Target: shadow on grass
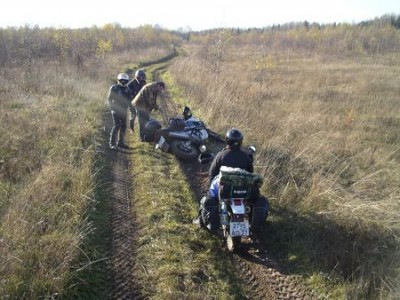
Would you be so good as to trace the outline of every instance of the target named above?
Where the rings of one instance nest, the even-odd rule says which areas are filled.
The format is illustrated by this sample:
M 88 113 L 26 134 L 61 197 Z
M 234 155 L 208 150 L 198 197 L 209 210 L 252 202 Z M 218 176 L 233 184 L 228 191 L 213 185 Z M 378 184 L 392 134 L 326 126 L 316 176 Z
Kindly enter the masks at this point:
M 271 208 L 269 220 L 263 235 L 264 246 L 268 251 L 284 268 L 283 272 L 290 274 L 301 274 L 310 275 L 314 273 L 322 273 L 327 274 L 342 281 L 358 284 L 363 281 L 362 291 L 356 292 L 366 295 L 372 295 L 380 289 L 382 284 L 390 285 L 396 278 L 395 270 L 400 261 L 399 246 L 395 233 L 383 232 L 376 229 L 372 231 L 362 227 L 362 223 L 359 228 L 347 228 L 336 223 L 327 216 L 312 212 L 301 215 L 286 208 L 278 207 Z
M 109 244 L 111 232 L 110 217 L 111 204 L 109 200 L 111 196 L 110 184 L 113 180 L 112 175 L 108 171 L 105 155 L 100 152 L 97 155 L 96 162 L 92 170 L 96 175 L 96 187 L 94 196 L 96 200 L 89 209 L 87 215 L 83 217 L 91 224 L 92 231 L 86 237 L 81 246 L 81 254 L 78 262 L 74 263 L 75 269 L 72 270 L 72 276 L 69 285 L 68 293 L 62 297 L 66 299 L 106 299 L 110 296 L 111 289 L 108 271 Z M 111 152 L 106 155 L 116 155 Z M 103 145 L 108 144 L 104 141 Z

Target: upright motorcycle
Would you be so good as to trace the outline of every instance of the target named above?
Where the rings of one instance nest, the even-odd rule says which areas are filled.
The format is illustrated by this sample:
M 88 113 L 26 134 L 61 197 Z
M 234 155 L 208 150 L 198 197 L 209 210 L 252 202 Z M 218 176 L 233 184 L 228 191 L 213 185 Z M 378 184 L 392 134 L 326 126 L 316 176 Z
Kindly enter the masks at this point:
M 222 166 L 220 171 L 219 188 L 218 192 L 220 221 L 222 229 L 223 235 L 226 240 L 228 250 L 232 252 L 236 251 L 240 246 L 243 237 L 247 237 L 251 235 L 251 230 L 253 207 L 252 203 L 250 201 L 253 193 L 256 193 L 263 183 L 263 177 L 258 174 L 250 173 L 242 169 Z

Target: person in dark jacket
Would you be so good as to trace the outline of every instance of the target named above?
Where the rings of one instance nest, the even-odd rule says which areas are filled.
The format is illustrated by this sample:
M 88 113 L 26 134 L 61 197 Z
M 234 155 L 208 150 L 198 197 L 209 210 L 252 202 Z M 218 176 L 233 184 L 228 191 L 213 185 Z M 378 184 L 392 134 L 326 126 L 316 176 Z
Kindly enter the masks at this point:
M 126 123 L 127 117 L 127 111 L 130 104 L 131 97 L 127 85 L 129 81 L 129 76 L 125 73 L 120 73 L 117 77 L 117 84 L 110 87 L 107 100 L 110 107 L 113 124 L 110 134 L 109 147 L 113 150 L 117 150 L 118 147 L 125 148 L 130 148 L 125 142 Z
M 127 84 L 129 91 L 131 95 L 131 99 L 132 101 L 146 83 L 146 75 L 144 71 L 145 70 L 137 70 L 135 73 L 135 78 L 132 80 Z M 132 131 L 134 131 L 134 124 L 136 116 L 136 110 L 131 104 L 130 107 L 130 121 L 129 126 Z
M 239 130 L 233 128 L 226 133 L 226 139 L 227 147 L 226 147 L 216 155 L 210 167 L 209 172 L 209 180 L 210 184 L 215 177 L 219 174 L 221 166 L 225 166 L 233 168 L 240 168 L 249 172 L 253 174 L 253 159 L 248 152 L 243 150 L 241 146 L 243 140 L 243 136 Z
M 247 171 L 253 174 L 253 158 L 250 152 L 242 149 L 243 135 L 238 129 L 233 128 L 227 131 L 225 139 L 226 139 L 227 146 L 216 155 L 209 169 L 209 177 L 210 185 L 212 186 L 213 181 L 220 172 L 221 167 L 224 166 L 234 168 L 239 168 Z M 203 223 L 210 231 L 214 232 L 220 228 L 220 222 L 218 206 L 218 197 L 210 190 L 208 195 L 202 198 L 200 202 L 200 217 Z M 254 195 L 253 199 L 250 199 L 253 203 L 252 231 L 255 236 L 261 231 L 267 217 L 269 209 L 268 199 L 265 197 L 260 195 L 258 190 Z
M 139 92 L 131 102 L 132 105 L 136 110 L 138 116 L 139 126 L 139 136 L 141 141 L 145 141 L 145 126 L 147 122 L 148 122 L 150 118 L 150 114 L 152 110 L 160 110 L 156 100 L 157 100 L 157 96 L 163 93 L 165 89 L 165 84 L 160 81 L 157 82 L 147 83 Z

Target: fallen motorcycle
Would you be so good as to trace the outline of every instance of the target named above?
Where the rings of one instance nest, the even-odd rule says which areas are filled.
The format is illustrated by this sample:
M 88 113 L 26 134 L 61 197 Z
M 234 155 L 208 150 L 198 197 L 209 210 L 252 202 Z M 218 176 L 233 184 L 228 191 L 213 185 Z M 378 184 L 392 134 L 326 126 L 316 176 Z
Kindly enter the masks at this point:
M 170 118 L 169 121 L 168 127 L 163 129 L 157 130 L 154 140 L 156 144 L 156 149 L 159 149 L 165 152 L 171 152 L 179 158 L 183 160 L 189 161 L 197 159 L 201 159 L 203 163 L 210 161 L 214 157 L 211 151 L 207 150 L 206 144 L 208 140 L 212 139 L 219 142 L 224 142 L 224 140 L 221 136 L 207 128 L 202 121 L 197 118 L 191 116 L 188 118 Z

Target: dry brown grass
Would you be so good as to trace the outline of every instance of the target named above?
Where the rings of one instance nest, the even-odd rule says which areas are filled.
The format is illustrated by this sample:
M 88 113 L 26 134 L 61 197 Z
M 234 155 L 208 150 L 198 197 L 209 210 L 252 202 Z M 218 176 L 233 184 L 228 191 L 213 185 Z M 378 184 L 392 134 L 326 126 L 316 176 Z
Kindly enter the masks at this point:
M 118 59 L 110 55 L 109 60 L 100 62 L 98 58 L 94 58 L 92 67 L 85 70 L 79 70 L 76 66 L 57 62 L 37 60 L 33 64 L 11 68 L 2 68 L 0 72 L 0 137 L 3 142 L 0 148 L 0 294 L 4 297 L 33 299 L 64 294 L 68 291 L 71 277 L 76 275 L 71 272 L 80 265 L 78 258 L 85 255 L 80 247 L 93 228 L 88 219 L 88 211 L 95 204 L 94 193 L 96 178 L 95 158 L 97 145 L 96 137 L 102 128 L 103 111 L 107 108 L 106 99 L 109 86 L 114 82 L 115 75 L 124 70 L 124 62 L 115 67 Z M 153 52 L 149 47 L 142 59 L 158 59 L 162 52 L 168 53 L 168 48 L 161 49 L 157 47 Z M 137 60 L 139 54 L 135 53 Z
M 0 229 L 1 243 L 1 262 L 0 273 L 3 279 L 0 286 L 0 293 L 5 296 L 34 298 L 62 292 L 69 278 L 71 262 L 75 260 L 80 251 L 79 246 L 90 227 L 85 220 L 85 213 L 94 200 L 88 201 L 93 194 L 95 174 L 91 174 L 94 155 L 94 136 L 100 123 L 93 113 L 102 111 L 103 104 L 97 105 L 98 100 L 80 87 L 85 84 L 88 91 L 95 88 L 95 83 L 77 76 L 67 68 L 62 72 L 48 64 L 37 63 L 30 72 L 22 68 L 13 70 L 9 69 L 3 71 L 1 77 L 8 90 L 2 96 L 1 131 L 0 135 L 5 143 L 1 146 L 2 162 L 1 177 L 6 186 L 2 191 L 7 196 L 1 200 L 1 225 Z

